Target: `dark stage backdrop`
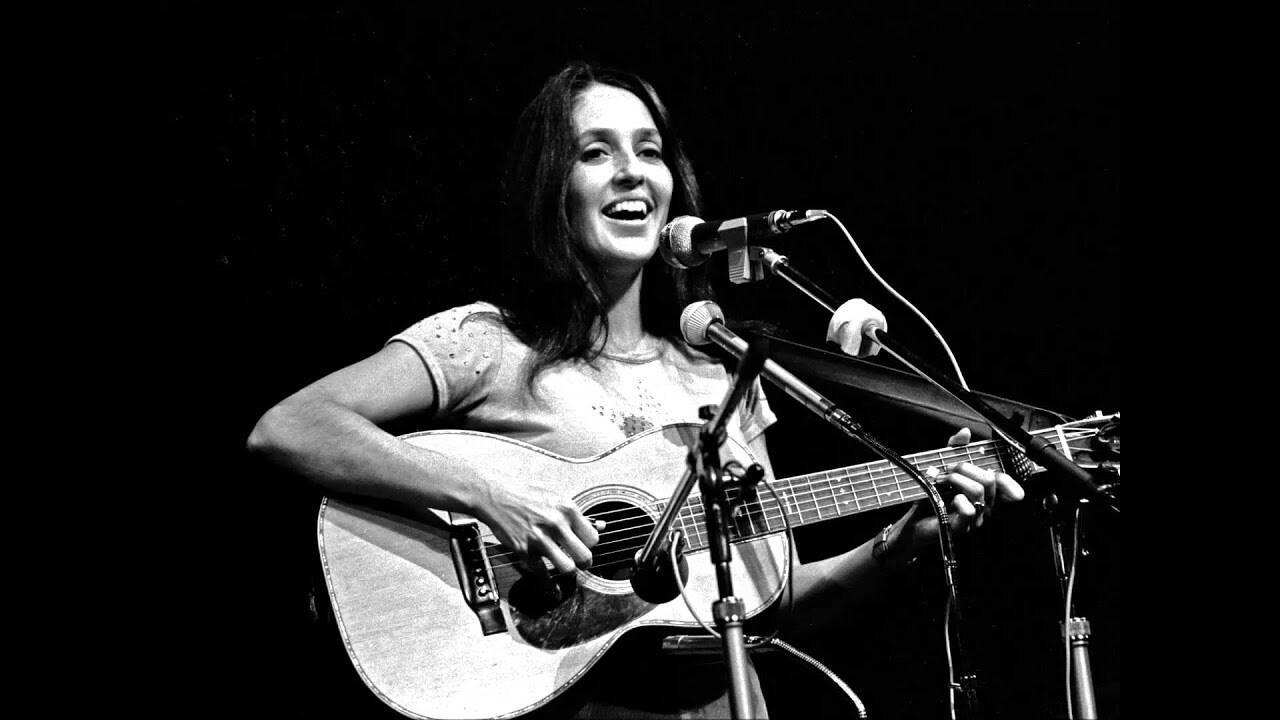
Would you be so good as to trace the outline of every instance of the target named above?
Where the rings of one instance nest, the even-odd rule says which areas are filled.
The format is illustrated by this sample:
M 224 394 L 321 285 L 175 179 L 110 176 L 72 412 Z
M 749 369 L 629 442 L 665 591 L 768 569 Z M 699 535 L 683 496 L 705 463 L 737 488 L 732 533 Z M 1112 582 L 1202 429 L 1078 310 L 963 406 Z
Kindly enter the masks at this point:
M 156 488 L 176 526 L 157 605 L 175 643 L 178 707 L 237 708 L 252 716 L 366 716 L 378 707 L 357 680 L 313 596 L 316 494 L 245 459 L 242 444 L 260 413 L 304 383 L 376 351 L 387 337 L 433 311 L 486 296 L 500 280 L 497 234 L 498 178 L 517 113 L 548 74 L 573 57 L 624 65 L 651 79 L 672 110 L 705 191 L 709 218 L 783 208 L 825 208 L 846 223 L 879 273 L 930 317 L 949 341 L 972 388 L 1073 416 L 1120 409 L 1116 133 L 1118 68 L 1110 13 L 1101 7 L 1053 12 L 1011 3 L 1007 10 L 915 14 L 802 8 L 708 11 L 641 3 L 613 10 L 504 8 L 475 3 L 407 4 L 372 12 L 352 3 L 291 11 L 209 5 L 168 15 L 162 68 L 175 217 L 171 243 L 194 252 L 197 273 L 179 277 L 199 299 L 180 327 L 193 350 L 171 360 L 200 402 L 188 411 L 206 444 L 175 467 L 184 491 Z M 1003 719 L 1063 715 L 1062 651 L 1055 636 L 1061 608 L 1043 519 L 1032 502 L 1003 508 L 991 525 L 962 544 L 962 590 L 970 622 L 964 637 L 984 680 L 985 716 Z M 934 567 L 861 609 L 814 651 L 843 675 L 880 719 L 946 716 L 940 575 Z M 864 297 L 886 311 L 893 334 L 940 367 L 946 358 L 918 320 L 880 289 L 833 226 L 823 223 L 779 239 L 773 245 L 837 297 Z M 1094 668 L 1100 705 L 1119 717 L 1118 522 L 1099 517 L 1088 529 L 1092 550 L 1079 579 L 1077 610 L 1094 620 Z M 773 404 L 783 418 L 770 441 L 781 474 L 872 459 L 775 393 Z M 724 288 L 721 305 L 735 319 L 768 321 L 797 342 L 823 347 L 825 313 L 784 284 Z M 847 715 L 849 706 L 804 667 L 777 656 L 761 660 L 776 708 Z M 948 430 L 869 408 L 860 419 L 906 452 L 941 446 Z M 810 556 L 859 543 L 894 516 L 891 512 L 810 533 L 800 541 Z

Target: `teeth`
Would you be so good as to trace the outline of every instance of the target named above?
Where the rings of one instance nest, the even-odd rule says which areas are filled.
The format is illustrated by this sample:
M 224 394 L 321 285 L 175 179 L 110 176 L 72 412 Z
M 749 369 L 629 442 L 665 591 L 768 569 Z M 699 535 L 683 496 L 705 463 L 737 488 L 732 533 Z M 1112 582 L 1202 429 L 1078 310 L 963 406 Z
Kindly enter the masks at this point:
M 636 214 L 642 217 L 647 214 L 647 207 L 645 202 L 641 200 L 626 200 L 612 204 L 605 209 L 605 213 L 611 216 L 625 214 Z

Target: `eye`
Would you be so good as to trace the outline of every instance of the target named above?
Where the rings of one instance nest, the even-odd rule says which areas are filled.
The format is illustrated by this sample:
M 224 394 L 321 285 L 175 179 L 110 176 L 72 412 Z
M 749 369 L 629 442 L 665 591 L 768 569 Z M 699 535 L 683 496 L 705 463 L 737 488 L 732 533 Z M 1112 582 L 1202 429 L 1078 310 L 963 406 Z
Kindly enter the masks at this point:
M 648 159 L 660 161 L 663 160 L 663 152 L 660 146 L 654 145 L 645 145 L 639 149 L 637 154 L 641 157 Z
M 599 161 L 605 158 L 608 154 L 606 149 L 601 146 L 590 146 L 583 150 L 580 156 L 580 161 L 589 163 Z

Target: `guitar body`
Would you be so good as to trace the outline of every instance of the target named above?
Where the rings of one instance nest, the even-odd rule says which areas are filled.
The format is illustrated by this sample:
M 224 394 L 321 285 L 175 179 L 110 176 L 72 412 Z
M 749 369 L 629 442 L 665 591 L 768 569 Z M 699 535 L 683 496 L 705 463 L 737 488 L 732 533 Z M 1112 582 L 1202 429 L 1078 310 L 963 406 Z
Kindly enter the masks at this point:
M 406 716 L 418 718 L 481 718 L 517 716 L 541 707 L 580 679 L 624 633 L 639 627 L 664 626 L 691 631 L 699 626 L 680 598 L 656 605 L 639 598 L 623 575 L 685 471 L 687 453 L 699 425 L 678 425 L 651 430 L 591 459 L 568 459 L 515 440 L 469 431 L 435 431 L 403 436 L 404 441 L 453 455 L 504 459 L 514 484 L 530 477 L 550 477 L 563 485 L 587 515 L 610 521 L 595 549 L 594 567 L 558 584 L 560 595 L 550 600 L 520 574 L 486 528 L 472 520 L 442 517 L 439 523 L 419 522 L 330 498 L 321 504 L 318 520 L 319 551 L 335 617 L 351 661 L 366 685 L 384 702 Z M 752 617 L 780 596 L 787 569 L 788 540 L 780 529 L 734 542 L 733 587 Z M 720 596 L 707 549 L 686 553 L 689 575 L 686 584 L 691 604 L 709 625 L 711 604 Z M 460 559 L 459 531 L 475 532 L 482 550 L 469 565 Z M 476 584 L 486 591 L 492 616 L 483 624 L 476 606 Z M 728 441 L 723 459 L 751 463 L 747 449 Z M 690 534 L 702 529 L 684 526 Z

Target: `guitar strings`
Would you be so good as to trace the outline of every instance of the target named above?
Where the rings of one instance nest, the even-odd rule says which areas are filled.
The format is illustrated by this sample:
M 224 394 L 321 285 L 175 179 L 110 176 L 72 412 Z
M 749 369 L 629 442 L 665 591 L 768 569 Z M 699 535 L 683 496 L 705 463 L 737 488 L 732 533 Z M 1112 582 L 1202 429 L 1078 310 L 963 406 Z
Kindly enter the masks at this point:
M 864 510 L 858 493 L 867 489 L 852 487 L 871 483 L 872 487 L 866 501 L 869 505 L 874 498 L 876 509 L 923 498 L 927 495 L 912 482 L 905 493 L 901 486 L 889 492 L 881 492 L 874 487 L 879 481 L 892 479 L 896 485 L 905 474 L 889 463 L 872 463 L 880 467 L 862 466 L 860 470 L 851 471 L 847 468 L 787 478 L 789 487 L 783 490 L 796 507 L 792 514 L 800 516 L 802 524 L 806 512 L 816 512 L 822 521 L 822 510 L 833 510 L 838 518 L 842 513 L 841 507 L 854 502 L 858 511 Z M 937 462 L 949 466 L 952 460 L 963 459 L 980 468 L 1001 470 L 1008 462 L 1001 463 L 1001 456 L 1012 458 L 1021 453 L 1013 453 L 1001 443 L 992 441 L 948 450 L 932 451 L 909 456 L 914 459 L 937 453 Z M 787 510 L 778 506 L 777 501 L 770 508 L 761 499 L 741 504 L 743 515 L 734 514 L 739 539 L 775 532 L 769 523 L 776 520 L 787 521 Z M 592 559 L 597 562 L 619 555 L 617 550 L 600 551 L 606 546 L 627 543 L 628 547 L 620 551 L 623 558 L 627 555 L 633 541 L 648 537 L 650 529 L 634 534 L 634 527 L 621 530 L 601 532 Z M 697 543 L 701 543 L 701 529 L 698 523 L 703 509 L 697 495 L 686 499 L 685 508 L 676 516 L 683 530 L 687 519 L 691 522 Z M 849 497 L 838 502 L 816 500 L 820 491 L 834 500 L 835 488 L 830 484 L 832 480 L 844 480 L 859 475 L 868 475 L 862 479 L 850 481 L 841 494 Z M 505 548 L 500 552 L 489 552 L 491 568 L 495 570 L 517 564 L 516 562 L 492 564 L 494 560 L 504 560 L 518 555 L 499 543 L 492 548 Z M 625 513 L 635 517 L 636 507 L 589 515 L 589 519 L 600 519 Z M 972 457 L 974 448 L 995 445 L 996 455 L 984 454 L 977 458 Z M 1085 430 L 1067 438 L 1068 442 L 1094 436 L 1097 432 Z M 489 530 L 481 533 L 481 540 L 497 542 L 497 538 Z M 661 510 L 666 502 L 654 502 L 645 507 L 651 510 Z M 755 528 L 755 520 L 764 522 L 765 528 L 762 533 Z M 843 476 L 829 477 L 830 473 L 848 473 Z M 745 519 L 748 530 L 740 529 Z M 827 488 L 817 487 L 825 481 Z M 802 506 L 812 502 L 812 508 Z
M 848 484 L 852 493 L 867 492 L 877 497 L 897 494 L 897 490 L 886 493 L 855 485 L 877 484 L 884 480 L 893 480 L 899 484 L 902 479 L 910 479 L 901 471 L 887 463 L 872 463 L 879 467 L 871 468 L 863 466 L 858 469 L 845 468 L 801 475 L 773 483 L 786 482 L 794 497 L 803 501 L 802 495 L 815 495 L 823 490 L 796 489 L 802 487 L 811 488 L 820 483 L 825 482 L 851 480 Z M 938 455 L 938 464 L 950 465 L 953 460 L 963 459 L 983 469 L 1000 469 L 1009 463 L 999 461 L 1010 456 L 998 443 L 987 443 L 997 445 L 997 455 L 984 454 L 976 459 L 972 454 L 972 448 L 979 444 L 956 449 L 964 452 L 953 452 L 948 456 Z M 605 519 L 626 513 L 635 513 L 633 508 L 592 514 L 593 519 Z M 643 507 L 652 510 L 660 510 L 665 507 L 665 501 L 657 501 Z M 695 503 L 699 496 L 694 495 L 686 500 L 686 506 Z M 906 487 L 914 486 L 914 482 L 907 482 Z M 929 453 L 923 453 L 914 457 L 920 457 Z M 867 477 L 856 479 L 860 474 Z
M 882 507 L 924 497 L 924 493 L 914 484 L 886 492 L 874 489 L 846 489 L 843 494 L 846 499 L 835 501 L 834 488 L 819 488 L 817 481 L 800 488 L 792 487 L 782 489 L 795 507 L 791 514 L 802 515 L 816 511 L 821 516 L 822 511 L 855 503 L 860 511 L 865 503 L 870 509 Z M 762 516 L 768 520 L 780 519 L 784 511 L 775 502 L 768 506 L 763 499 L 744 503 L 740 506 L 748 519 Z M 677 521 L 684 520 L 699 520 L 703 511 L 699 496 L 693 496 L 686 501 L 686 506 L 677 517 Z M 635 517 L 635 508 L 588 514 L 589 519 L 600 519 L 625 513 Z M 606 530 L 598 535 L 602 539 L 630 529 L 612 531 Z M 648 504 L 647 509 L 656 511 L 662 509 L 665 503 Z M 497 540 L 490 532 L 483 532 L 481 538 L 487 540 Z M 825 494 L 830 500 L 817 500 L 819 493 Z M 869 480 L 860 480 L 853 484 L 874 482 Z M 905 497 L 906 492 L 914 493 L 911 497 Z M 648 531 L 637 536 L 642 538 Z
M 748 539 L 755 536 L 784 531 L 787 520 L 787 511 L 776 505 L 769 507 L 757 502 L 746 504 L 744 508 L 754 505 L 757 509 L 748 511 L 748 515 L 741 517 L 735 513 L 734 518 L 735 527 L 730 528 L 731 533 L 737 533 L 733 540 Z M 606 564 L 613 559 L 630 557 L 640 545 L 638 541 L 649 536 L 650 529 L 642 529 L 638 532 L 630 532 L 635 528 L 613 532 L 601 533 L 600 538 L 611 537 L 598 543 L 593 547 L 593 564 Z M 689 521 L 686 535 L 696 547 L 694 551 L 701 550 L 704 532 L 701 527 L 701 506 L 695 513 L 681 514 L 680 519 Z M 508 549 L 489 553 L 491 568 L 495 570 L 517 564 L 518 562 L 500 563 L 494 564 L 494 560 L 504 560 L 515 557 L 517 553 Z M 926 494 L 917 487 L 913 494 L 879 505 L 885 507 L 924 498 Z M 790 514 L 803 517 L 804 513 L 819 512 L 836 507 L 836 503 L 815 503 L 815 508 L 804 508 Z M 768 524 L 781 521 L 785 527 L 775 530 Z M 761 522 L 766 525 L 762 532 L 753 526 Z M 607 546 L 614 546 L 625 544 L 621 549 L 603 549 Z M 750 525 L 750 530 L 742 530 L 742 524 Z M 683 522 L 680 529 L 685 530 Z M 838 517 L 840 510 L 835 510 Z
M 751 537 L 783 531 L 772 527 L 774 522 L 787 523 L 789 512 L 775 501 L 771 506 L 759 501 L 742 505 L 744 514 L 735 513 L 731 532 L 737 532 L 737 539 L 747 539 Z M 627 528 L 622 530 L 600 533 L 601 540 L 593 547 L 593 561 L 598 564 L 630 556 L 639 545 L 638 541 L 649 536 L 651 530 L 647 528 Z M 814 507 L 798 507 L 789 514 L 800 515 L 802 522 L 808 513 L 817 513 L 820 521 L 824 510 L 832 510 L 838 516 L 842 514 L 839 506 L 846 506 L 853 500 L 845 500 L 841 503 L 799 499 L 799 495 L 816 495 L 817 490 L 806 493 L 795 493 L 796 505 L 811 503 Z M 701 528 L 702 508 L 698 506 L 678 516 L 680 527 L 700 550 L 703 532 Z M 877 507 L 887 507 L 924 498 L 926 494 L 916 485 L 899 492 L 881 494 L 895 496 L 887 500 L 877 498 Z M 490 553 L 491 561 L 511 558 L 517 554 L 513 551 Z M 512 563 L 491 565 L 495 569 L 517 564 Z M 626 545 L 620 549 L 610 548 L 620 544 Z M 765 529 L 757 528 L 762 523 Z
M 772 522 L 778 520 L 787 521 L 787 510 L 778 506 L 776 501 L 770 506 L 761 501 L 743 503 L 742 515 L 735 513 L 734 520 L 739 539 L 774 532 Z M 790 496 L 797 507 L 790 514 L 800 515 L 802 523 L 806 513 L 817 512 L 818 520 L 822 520 L 822 511 L 834 508 L 837 516 L 841 515 L 840 505 L 847 507 L 850 502 L 858 502 L 858 509 L 862 510 L 861 503 L 858 497 L 846 498 L 839 502 L 821 501 L 812 499 L 823 489 L 819 488 L 805 492 L 796 492 Z M 592 549 L 596 560 L 602 560 L 612 555 L 607 546 L 627 543 L 630 551 L 632 542 L 648 536 L 651 529 L 633 527 L 611 532 L 607 531 L 600 534 L 601 541 Z M 874 507 L 879 508 L 923 498 L 926 494 L 913 484 L 904 491 L 900 488 L 890 493 L 877 493 Z M 690 530 L 684 526 L 687 519 L 691 522 L 696 542 L 701 543 L 700 519 L 702 507 L 698 505 L 686 508 L 677 518 L 688 536 Z M 503 559 L 515 555 L 514 550 L 490 554 L 490 559 Z M 594 518 L 626 511 L 611 511 L 590 516 Z M 758 522 L 764 524 L 763 531 L 756 527 Z M 812 503 L 814 507 L 804 507 L 804 503 Z
M 854 479 L 840 486 L 841 494 L 851 496 L 841 501 L 845 505 L 852 501 L 862 510 L 861 503 L 874 504 L 873 510 L 886 504 L 884 498 L 895 504 L 904 487 L 914 491 L 919 488 L 913 482 L 902 484 L 905 474 L 891 468 L 879 468 L 874 470 L 865 470 L 832 477 L 823 477 L 823 472 L 799 476 L 782 481 L 774 481 L 775 487 L 782 482 L 789 483 L 783 490 L 790 493 L 788 497 L 798 506 L 797 513 L 807 512 L 811 509 L 802 506 L 806 503 L 813 503 L 816 509 L 827 509 L 833 506 L 814 499 L 821 493 L 834 497 L 836 486 L 822 488 L 820 483 L 845 480 L 861 475 L 869 475 L 863 478 Z M 590 514 L 591 519 L 609 520 L 623 514 L 634 516 L 637 510 L 661 511 L 665 506 L 665 501 L 658 501 L 647 505 Z M 978 458 L 968 458 L 971 463 L 983 469 L 999 469 L 1009 463 L 1001 462 L 1000 458 L 988 455 Z M 686 510 L 701 510 L 700 496 L 695 495 L 685 500 Z M 878 489 L 882 480 L 893 480 L 898 487 L 887 492 Z M 763 502 L 754 501 L 744 505 L 749 511 L 763 508 Z M 960 456 L 956 455 L 948 458 L 939 458 L 948 463 Z M 484 539 L 497 540 L 492 534 L 485 534 Z M 827 474 L 844 472 L 844 470 L 826 471 Z M 807 478 L 812 478 L 806 482 L 800 482 Z M 608 530 L 600 536 L 608 535 Z
M 731 533 L 736 532 L 737 536 L 731 540 L 749 539 L 756 536 L 783 531 L 788 520 L 788 511 L 775 500 L 771 506 L 761 501 L 744 503 L 742 516 L 735 512 Z M 649 536 L 651 529 L 627 528 L 622 530 L 600 533 L 601 541 L 593 547 L 593 563 L 603 564 L 632 556 L 638 547 L 638 541 Z M 677 517 L 680 527 L 695 546 L 694 551 L 702 549 L 702 509 L 700 505 L 695 508 L 688 508 Z M 885 507 L 923 499 L 927 494 L 913 483 L 909 488 L 888 493 L 880 493 L 881 497 L 890 495 L 895 496 L 887 500 L 877 498 L 877 508 Z M 798 515 L 804 523 L 806 513 L 817 513 L 820 521 L 824 510 L 833 510 L 838 518 L 842 513 L 840 505 L 847 506 L 851 499 L 840 502 L 825 502 L 809 499 L 794 504 L 812 503 L 814 507 L 798 507 L 789 514 Z M 517 555 L 513 550 L 490 553 L 490 561 L 507 559 Z M 494 570 L 519 564 L 512 562 L 490 565 Z M 802 495 L 815 496 L 820 490 L 792 494 L 793 500 Z M 784 523 L 784 528 L 774 529 L 771 524 L 778 521 Z M 762 522 L 766 528 L 762 531 L 755 526 Z M 607 548 L 624 544 L 622 549 Z
M 867 493 L 866 497 L 877 497 L 895 494 L 899 491 L 882 492 L 875 489 L 857 486 L 870 484 L 874 486 L 885 480 L 899 481 L 907 477 L 903 472 L 892 467 L 883 466 L 875 468 L 861 468 L 857 470 L 841 469 L 801 475 L 781 481 L 774 481 L 775 486 L 781 482 L 789 483 L 786 489 L 792 491 L 793 498 L 803 502 L 803 495 L 816 495 L 821 489 L 812 490 L 804 489 L 814 487 L 817 483 L 849 480 L 850 490 L 854 493 Z M 971 453 L 960 454 L 954 453 L 948 457 L 939 457 L 937 462 L 950 465 L 951 461 L 963 458 L 984 469 L 998 468 L 1001 464 L 989 455 L 979 458 L 973 458 Z M 620 510 L 607 511 L 590 515 L 594 519 L 608 519 L 614 516 L 634 512 L 633 507 Z M 666 506 L 666 501 L 657 501 L 643 507 L 652 510 L 659 511 Z M 687 499 L 685 505 L 691 505 L 696 502 L 700 508 L 699 496 L 695 495 Z M 990 467 L 983 467 L 984 460 Z M 908 487 L 915 483 L 906 483 Z M 867 477 L 858 478 L 859 474 Z
M 770 523 L 775 520 L 786 521 L 786 511 L 775 505 L 769 508 L 761 501 L 745 503 L 742 507 L 746 514 L 741 516 L 735 515 L 739 533 L 738 539 L 775 532 Z M 863 509 L 856 490 L 852 493 L 845 489 L 845 494 L 854 496 L 837 503 L 814 500 L 819 492 L 824 492 L 834 498 L 832 486 L 825 489 L 816 486 L 817 482 L 806 483 L 810 489 L 796 492 L 794 482 L 801 478 L 791 478 L 792 490 L 790 497 L 797 507 L 792 513 L 800 516 L 803 523 L 805 518 L 804 513 L 817 512 L 821 521 L 823 510 L 834 508 L 837 516 L 841 515 L 840 505 L 847 506 L 851 502 L 856 502 L 859 512 Z M 600 552 L 605 546 L 626 543 L 648 536 L 650 531 L 646 529 L 639 533 L 632 533 L 620 538 L 616 535 L 633 530 L 625 528 L 619 531 L 601 533 L 600 538 L 613 537 L 595 545 L 594 559 L 598 561 L 616 555 L 617 551 Z M 875 492 L 876 508 L 888 506 L 922 498 L 926 495 L 913 483 L 908 489 L 912 494 L 910 498 L 905 495 L 901 487 L 888 493 Z M 692 520 L 693 531 L 697 536 L 697 542 L 701 542 L 701 531 L 698 523 L 702 509 L 695 496 L 686 501 L 688 513 L 682 511 L 678 517 L 684 530 L 684 520 Z M 490 553 L 491 560 L 512 557 L 517 554 L 513 551 Z M 634 517 L 634 509 L 597 513 L 591 518 L 599 518 L 629 511 Z M 755 526 L 756 521 L 764 522 L 765 528 L 762 533 Z M 990 456 L 985 456 L 972 464 L 982 467 L 982 460 L 990 460 Z M 663 503 L 653 503 L 649 508 L 660 508 Z M 803 507 L 804 503 L 813 503 L 813 508 Z M 490 534 L 485 539 L 497 541 L 495 537 Z M 500 564 L 492 567 L 505 567 L 510 564 Z M 891 471 L 890 477 L 897 475 L 897 471 Z M 998 469 L 1001 465 L 997 463 L 993 466 Z M 808 477 L 819 477 L 820 473 Z M 883 500 L 885 496 L 890 497 L 888 501 Z M 743 530 L 744 519 L 747 528 Z M 867 502 L 872 500 L 868 495 Z M 959 456 L 953 453 L 953 458 Z M 864 480 L 855 483 L 868 482 Z M 499 548 L 506 547 L 499 544 Z

